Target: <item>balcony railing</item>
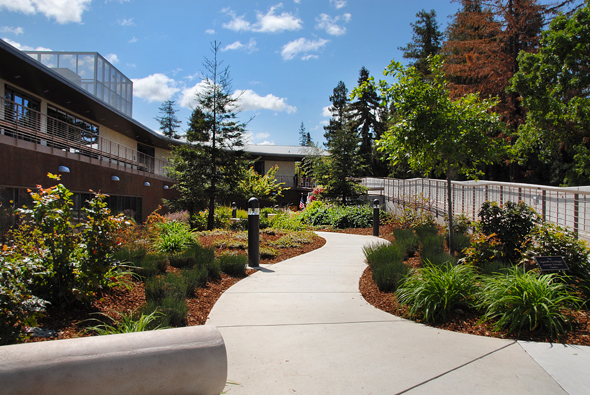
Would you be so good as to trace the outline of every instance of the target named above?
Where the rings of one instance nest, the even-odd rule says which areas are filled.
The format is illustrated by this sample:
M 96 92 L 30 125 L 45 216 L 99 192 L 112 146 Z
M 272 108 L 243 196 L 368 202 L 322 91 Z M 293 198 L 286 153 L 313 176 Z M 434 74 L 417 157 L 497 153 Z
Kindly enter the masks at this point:
M 64 156 L 105 166 L 128 172 L 152 177 L 168 179 L 165 170 L 168 163 L 97 135 L 92 131 L 81 127 L 52 117 L 14 102 L 0 98 L 0 136 L 5 143 L 11 143 L 16 146 Z

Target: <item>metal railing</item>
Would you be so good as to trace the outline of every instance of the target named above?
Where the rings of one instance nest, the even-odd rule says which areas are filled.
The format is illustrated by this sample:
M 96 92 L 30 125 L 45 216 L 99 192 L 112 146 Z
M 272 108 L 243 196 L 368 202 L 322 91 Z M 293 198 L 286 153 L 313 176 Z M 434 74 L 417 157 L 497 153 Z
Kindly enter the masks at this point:
M 97 135 L 92 131 L 81 127 L 52 117 L 14 102 L 0 98 L 0 134 L 15 140 L 5 140 L 19 147 L 57 154 L 60 151 L 70 157 L 80 160 L 94 159 L 98 165 L 114 167 L 118 170 L 154 177 L 168 179 L 165 170 L 168 163 Z
M 545 220 L 570 229 L 584 239 L 590 240 L 590 188 L 586 187 L 574 188 L 563 188 L 529 184 L 523 184 L 488 181 L 452 181 L 453 214 L 463 213 L 473 220 L 477 220 L 479 210 L 485 201 L 495 201 L 502 205 L 508 201 L 517 202 L 522 201 L 534 208 L 537 213 Z M 369 193 L 382 195 L 389 202 L 404 205 L 419 205 L 426 201 L 428 208 L 438 216 L 444 216 L 447 211 L 447 189 L 446 180 L 422 178 L 418 179 L 363 178 L 361 184 L 369 188 Z

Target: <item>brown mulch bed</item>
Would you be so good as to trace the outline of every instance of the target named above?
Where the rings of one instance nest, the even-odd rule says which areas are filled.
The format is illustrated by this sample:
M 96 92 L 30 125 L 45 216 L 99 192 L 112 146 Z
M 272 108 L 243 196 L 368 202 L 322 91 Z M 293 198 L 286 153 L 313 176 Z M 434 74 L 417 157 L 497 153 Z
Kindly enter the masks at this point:
M 89 306 L 71 306 L 64 308 L 49 306 L 45 315 L 38 320 L 38 327 L 53 332 L 53 336 L 37 337 L 30 337 L 26 342 L 31 342 L 92 336 L 83 328 L 99 324 L 97 321 L 88 321 L 94 318 L 99 318 L 101 313 L 110 315 L 114 318 L 119 318 L 118 312 L 128 314 L 139 309 L 145 302 L 145 292 L 143 282 L 129 280 L 132 285 L 129 289 L 124 287 L 113 288 L 98 295 L 97 300 Z M 212 308 L 224 291 L 242 279 L 234 277 L 221 273 L 221 280 L 213 282 L 209 282 L 206 287 L 198 289 L 193 297 L 187 299 L 188 311 L 188 326 L 204 325 Z M 280 255 L 272 259 L 261 259 L 260 264 L 273 264 L 322 247 L 326 242 L 324 238 L 318 237 L 311 243 L 302 245 L 296 248 L 278 248 Z M 279 236 L 261 235 L 261 244 L 279 238 Z M 253 269 L 247 269 L 246 274 L 248 276 L 257 271 Z M 212 239 L 208 241 L 200 240 L 205 245 L 212 243 Z M 168 272 L 179 270 L 169 266 Z
M 495 331 L 492 323 L 488 322 L 483 323 L 479 322 L 479 315 L 474 311 L 457 309 L 447 321 L 433 324 L 423 323 L 437 328 L 464 333 L 498 338 L 542 342 L 590 346 L 590 312 L 585 310 L 573 312 L 572 330 L 567 333 L 556 338 L 551 338 L 548 334 L 533 332 L 509 333 L 505 331 Z M 371 268 L 367 266 L 359 281 L 359 289 L 362 295 L 368 303 L 381 310 L 397 316 L 421 322 L 409 316 L 407 307 L 398 303 L 393 293 L 381 292 L 378 288 L 373 279 Z M 354 234 L 372 234 L 372 229 L 361 230 L 357 229 L 350 229 L 343 232 Z M 406 263 L 413 267 L 418 267 L 420 263 L 419 255 L 408 259 Z M 381 227 L 380 234 L 385 235 L 383 227 Z M 391 230 L 386 234 L 391 235 Z M 383 238 L 389 239 L 390 235 Z M 361 233 L 365 231 L 370 233 Z

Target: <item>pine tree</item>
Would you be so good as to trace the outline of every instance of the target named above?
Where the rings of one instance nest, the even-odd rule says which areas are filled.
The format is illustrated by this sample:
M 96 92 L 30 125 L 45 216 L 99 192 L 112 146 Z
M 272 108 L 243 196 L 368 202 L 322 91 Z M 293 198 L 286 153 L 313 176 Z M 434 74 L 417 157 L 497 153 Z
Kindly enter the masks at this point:
M 360 141 L 351 119 L 348 91 L 344 83 L 340 81 L 330 97 L 332 117 L 328 125 L 324 127 L 325 131 L 326 147 L 331 155 L 319 158 L 314 169 L 314 174 L 317 181 L 326 188 L 324 195 L 330 199 L 339 200 L 343 204 L 355 201 L 362 192 L 362 188 L 354 178 L 361 174 L 362 166 L 359 159 L 358 153 Z
M 179 190 L 181 197 L 177 203 L 192 213 L 208 205 L 209 211 L 207 229 L 213 229 L 215 204 L 218 198 L 235 190 L 242 168 L 245 164 L 242 160 L 243 134 L 245 130 L 245 124 L 237 121 L 238 98 L 232 96 L 231 80 L 228 67 L 222 68 L 222 63 L 217 58 L 220 45 L 215 41 L 211 46 L 212 59 L 205 59 L 203 65 L 206 71 L 203 81 L 204 88 L 196 94 L 197 104 L 190 118 L 186 137 L 189 144 L 174 149 L 171 174 L 177 182 L 175 188 Z
M 305 133 L 305 127 L 303 122 L 301 122 L 300 129 L 299 128 L 300 142 L 300 146 L 312 146 L 313 144 L 310 133 L 309 132 Z
M 154 118 L 160 123 L 160 129 L 166 137 L 175 139 L 179 139 L 181 137 L 177 132 L 177 128 L 181 125 L 181 121 L 175 116 L 177 111 L 174 107 L 175 103 L 173 100 L 168 100 L 163 102 L 159 108 L 159 111 L 162 115 Z
M 369 71 L 363 66 L 359 72 L 358 87 L 364 87 L 361 94 L 355 94 L 357 100 L 351 104 L 352 117 L 353 119 L 352 124 L 354 129 L 358 130 L 361 142 L 359 149 L 359 155 L 367 175 L 376 175 L 377 166 L 373 141 L 380 139 L 383 128 L 379 119 L 380 101 L 374 86 L 370 82 L 370 78 Z
M 410 63 L 410 66 L 415 66 L 424 77 L 429 75 L 428 57 L 436 55 L 441 51 L 441 45 L 442 33 L 436 20 L 436 13 L 434 9 L 429 12 L 423 9 L 415 15 L 419 21 L 410 24 L 413 30 L 413 35 L 412 42 L 408 43 L 405 47 L 398 47 L 398 49 L 404 52 L 402 56 L 406 59 L 414 59 L 415 61 Z

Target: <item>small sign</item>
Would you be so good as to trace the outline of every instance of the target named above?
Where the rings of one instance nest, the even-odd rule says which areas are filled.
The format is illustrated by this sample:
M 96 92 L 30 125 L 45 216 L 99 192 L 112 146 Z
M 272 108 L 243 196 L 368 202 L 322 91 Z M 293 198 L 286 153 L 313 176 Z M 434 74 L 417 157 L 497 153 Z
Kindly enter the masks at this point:
M 555 256 L 551 257 L 545 256 L 546 257 L 540 256 L 542 257 L 533 257 L 539 266 L 542 271 L 555 271 L 570 270 L 566 263 L 564 257 L 560 256 Z

